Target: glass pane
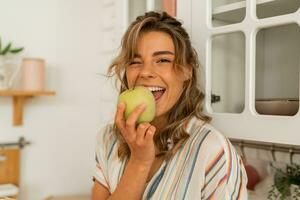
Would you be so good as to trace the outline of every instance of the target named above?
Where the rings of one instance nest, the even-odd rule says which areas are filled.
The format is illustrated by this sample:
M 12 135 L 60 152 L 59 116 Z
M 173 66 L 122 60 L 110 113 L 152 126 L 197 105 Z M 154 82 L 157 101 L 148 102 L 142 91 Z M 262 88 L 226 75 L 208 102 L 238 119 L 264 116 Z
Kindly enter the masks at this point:
M 256 110 L 259 114 L 280 115 L 294 115 L 298 112 L 299 104 L 299 76 L 300 58 L 299 54 L 300 50 L 300 27 L 296 24 L 289 24 L 268 28 L 262 29 L 257 33 L 256 44 L 256 89 L 255 93 L 256 97 Z
M 245 92 L 245 35 L 241 32 L 235 32 L 221 35 L 213 36 L 212 41 L 212 55 L 211 59 L 212 67 L 211 65 L 212 73 L 212 100 L 211 104 L 213 112 L 240 113 L 244 110 Z
M 257 16 L 259 19 L 264 18 L 282 15 L 296 12 L 299 8 L 300 4 L 300 0 L 257 0 Z
M 129 0 L 129 23 L 133 22 L 136 18 L 136 17 L 145 13 L 147 9 L 146 0 Z
M 211 20 L 212 18 L 212 24 L 214 27 L 227 25 L 242 22 L 245 17 L 246 11 L 246 1 L 244 0 L 212 0 L 212 15 Z

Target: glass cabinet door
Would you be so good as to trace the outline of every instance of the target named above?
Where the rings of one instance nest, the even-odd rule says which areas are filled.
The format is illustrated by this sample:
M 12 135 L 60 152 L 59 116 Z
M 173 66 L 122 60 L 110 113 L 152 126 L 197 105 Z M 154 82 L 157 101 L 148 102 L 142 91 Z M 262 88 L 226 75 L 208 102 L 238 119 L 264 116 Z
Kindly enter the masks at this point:
M 213 36 L 211 42 L 212 51 L 211 60 L 211 68 L 212 92 L 211 105 L 213 112 L 230 113 L 240 113 L 244 110 L 245 90 L 245 35 L 241 32 L 235 32 L 231 33 Z
M 196 47 L 200 59 L 203 63 L 205 78 L 204 84 L 206 96 L 204 104 L 204 111 L 213 119 L 211 123 L 230 137 L 265 141 L 290 143 L 300 145 L 300 140 L 297 135 L 300 130 L 300 117 L 299 106 L 300 82 L 300 0 L 191 0 L 191 7 L 183 9 L 178 7 L 178 14 L 189 20 L 188 24 L 191 29 L 192 40 Z M 187 14 L 190 8 L 191 17 Z M 185 5 L 180 3 L 181 7 Z
M 255 94 L 255 110 L 257 114 L 268 115 L 282 115 L 291 116 L 296 115 L 299 109 L 299 92 L 300 44 L 300 29 L 298 23 L 287 23 L 282 25 L 268 25 L 264 28 L 260 25 L 261 21 L 255 21 L 259 29 L 254 37 L 256 41 L 255 48 L 255 76 L 255 84 L 254 88 Z M 212 37 L 211 45 L 211 79 L 211 107 L 213 112 L 232 113 L 240 113 L 244 110 L 245 84 L 245 38 L 242 32 L 233 34 L 229 27 L 229 31 Z M 213 0 L 211 3 L 212 12 L 211 17 L 213 27 L 218 27 L 236 23 L 242 22 L 246 13 L 247 1 L 243 0 Z M 274 17 L 273 24 L 277 22 L 275 17 L 294 13 L 299 10 L 300 0 L 247 0 L 256 2 L 256 14 L 258 19 Z
M 296 12 L 299 8 L 300 4 L 300 0 L 256 0 L 256 6 L 257 18 L 261 19 L 264 18 L 272 17 L 277 16 L 288 14 Z
M 300 28 L 298 24 L 290 24 L 271 27 L 260 29 L 256 36 L 256 76 L 255 92 L 256 100 L 255 104 L 256 110 L 259 114 L 272 115 L 284 115 L 293 116 L 298 112 L 299 106 L 299 79 L 300 57 Z

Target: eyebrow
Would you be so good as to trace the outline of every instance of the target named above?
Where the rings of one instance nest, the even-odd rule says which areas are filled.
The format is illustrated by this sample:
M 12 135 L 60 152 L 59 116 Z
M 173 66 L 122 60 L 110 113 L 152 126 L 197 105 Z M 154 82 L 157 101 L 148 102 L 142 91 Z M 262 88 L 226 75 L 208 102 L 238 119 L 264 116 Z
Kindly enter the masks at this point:
M 174 53 L 170 51 L 156 51 L 158 52 L 154 52 L 153 55 L 154 56 L 167 54 L 174 55 Z
M 174 53 L 170 51 L 157 51 L 153 53 L 152 56 L 164 55 L 169 54 L 170 55 L 174 55 Z M 139 54 L 135 54 L 134 57 L 139 58 L 141 58 L 141 55 Z

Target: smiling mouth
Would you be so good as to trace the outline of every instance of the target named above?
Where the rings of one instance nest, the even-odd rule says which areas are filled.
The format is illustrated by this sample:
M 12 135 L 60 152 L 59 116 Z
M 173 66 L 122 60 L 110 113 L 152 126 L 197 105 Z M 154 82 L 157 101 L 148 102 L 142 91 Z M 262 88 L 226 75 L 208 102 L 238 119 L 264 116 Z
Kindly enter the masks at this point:
M 163 95 L 166 90 L 166 89 L 162 87 L 157 87 L 157 86 L 155 87 L 147 87 L 152 93 L 155 99 L 155 101 L 158 101 Z

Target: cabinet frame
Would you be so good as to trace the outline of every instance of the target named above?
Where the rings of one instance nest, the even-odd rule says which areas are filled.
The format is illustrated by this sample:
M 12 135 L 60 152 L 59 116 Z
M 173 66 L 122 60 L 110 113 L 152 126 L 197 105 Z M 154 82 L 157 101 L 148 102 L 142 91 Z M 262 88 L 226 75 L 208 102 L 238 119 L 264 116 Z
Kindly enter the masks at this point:
M 184 8 L 184 13 L 191 12 L 191 17 L 185 16 L 185 20 L 189 20 L 188 24 L 191 24 L 191 35 L 193 44 L 197 51 L 205 72 L 205 82 L 204 82 L 206 97 L 204 107 L 205 112 L 213 118 L 212 123 L 226 135 L 233 138 L 240 138 L 252 140 L 294 144 L 299 144 L 300 141 L 295 140 L 295 135 L 300 128 L 300 112 L 293 116 L 259 115 L 255 110 L 255 60 L 256 34 L 260 29 L 294 23 L 300 24 L 300 8 L 294 13 L 267 18 L 259 19 L 256 16 L 256 0 L 246 0 L 246 14 L 244 20 L 239 23 L 216 27 L 212 27 L 211 21 L 212 11 L 210 0 L 201 1 L 195 0 L 191 0 L 191 6 Z M 245 64 L 245 107 L 243 112 L 239 114 L 231 113 L 214 113 L 211 109 L 211 55 L 211 39 L 213 35 L 223 34 L 242 31 L 245 36 L 245 51 L 246 55 Z M 178 9 L 183 9 L 179 5 Z M 179 14 L 183 12 L 178 11 Z

